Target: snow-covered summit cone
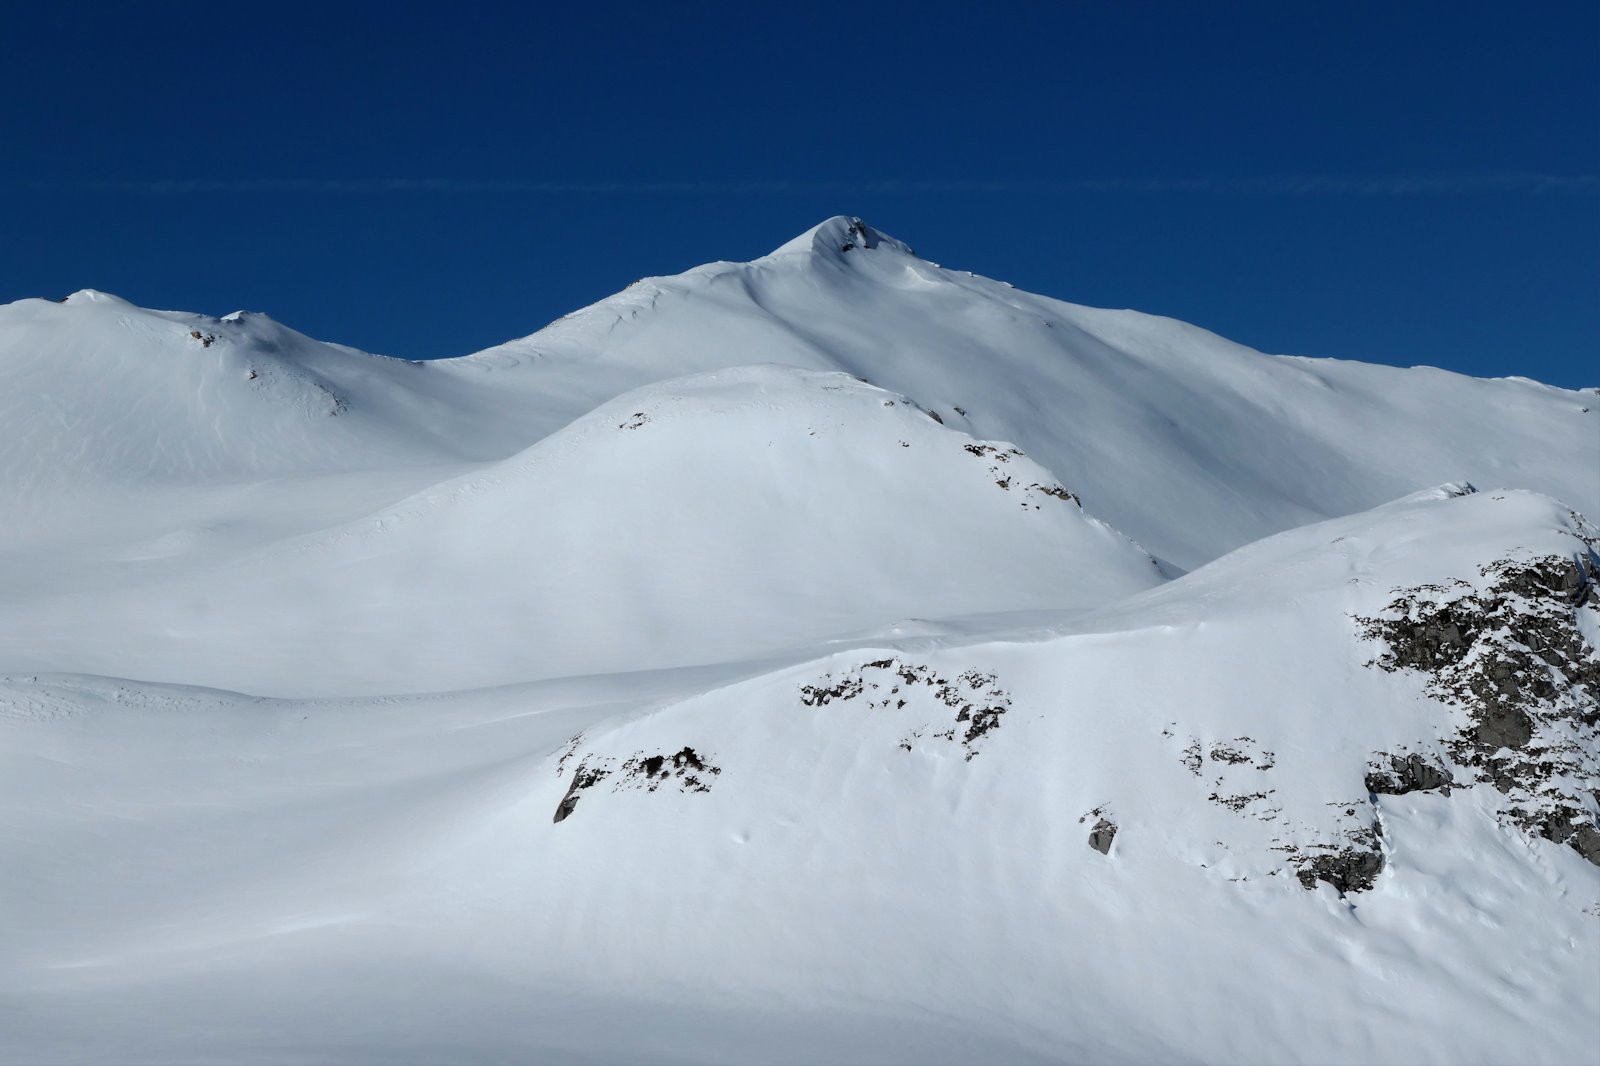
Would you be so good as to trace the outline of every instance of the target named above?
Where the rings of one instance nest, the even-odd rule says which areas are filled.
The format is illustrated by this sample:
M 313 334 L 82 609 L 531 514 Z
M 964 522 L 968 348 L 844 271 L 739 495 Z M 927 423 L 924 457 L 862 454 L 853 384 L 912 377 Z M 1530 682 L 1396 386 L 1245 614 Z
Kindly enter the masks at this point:
M 1600 514 L 1600 400 L 1522 379 L 1482 380 L 1428 368 L 1406 370 L 1344 361 L 1268 356 L 1188 324 L 1145 314 L 1078 307 L 926 261 L 860 219 L 834 217 L 752 263 L 712 263 L 673 277 L 649 278 L 524 338 L 439 368 L 522 396 L 526 424 L 534 432 L 550 432 L 610 396 L 653 380 L 755 362 L 844 371 L 905 394 L 975 436 L 1012 440 L 1077 486 L 1086 505 L 1163 557 L 1190 568 L 1277 531 L 1370 507 L 1451 478 L 1465 477 L 1483 486 L 1541 490 Z
M 981 441 L 944 426 L 905 398 L 842 376 L 775 367 L 746 367 L 654 385 L 612 401 L 518 456 L 441 484 L 364 519 L 179 580 L 98 592 L 89 618 L 75 601 L 46 596 L 0 607 L 9 668 L 74 671 L 203 683 L 255 692 L 306 693 L 440 690 L 568 674 L 645 669 L 743 658 L 907 619 L 1097 606 L 1163 582 L 1157 563 L 1131 540 L 1085 513 L 1070 488 L 1008 443 Z
M 915 252 L 909 245 L 876 229 L 855 216 L 834 216 L 777 248 L 768 258 L 800 254 L 827 257 L 834 260 L 853 251 L 881 251 L 915 257 Z

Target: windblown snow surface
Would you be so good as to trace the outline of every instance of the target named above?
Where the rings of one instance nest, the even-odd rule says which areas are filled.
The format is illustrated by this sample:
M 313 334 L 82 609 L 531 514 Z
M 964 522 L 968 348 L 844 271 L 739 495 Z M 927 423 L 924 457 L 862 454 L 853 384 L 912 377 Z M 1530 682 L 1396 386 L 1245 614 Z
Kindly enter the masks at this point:
M 1600 392 L 1259 353 L 1179 322 L 1064 304 L 933 264 L 856 219 L 834 218 L 758 260 L 642 281 L 525 339 L 461 359 L 415 364 L 314 341 L 261 315 L 152 312 L 94 291 L 0 306 L 0 1055 L 11 1062 L 927 1062 L 1592 1063 L 1600 1054 L 1600 562 Z

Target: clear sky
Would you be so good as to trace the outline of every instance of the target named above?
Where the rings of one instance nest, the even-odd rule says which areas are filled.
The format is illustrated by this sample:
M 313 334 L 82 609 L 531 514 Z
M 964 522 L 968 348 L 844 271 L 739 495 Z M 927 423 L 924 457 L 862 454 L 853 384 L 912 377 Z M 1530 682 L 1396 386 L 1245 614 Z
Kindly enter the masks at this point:
M 1572 387 L 1600 382 L 1600 3 L 1361 3 L 681 4 L 6 3 L 0 35 L 0 301 L 100 287 L 147 306 L 219 313 L 260 309 L 311 335 L 410 358 L 458 355 L 529 332 L 644 275 L 676 272 L 708 260 L 755 258 L 831 214 L 858 214 L 937 261 L 1075 302 L 1172 314 L 1266 351 L 1437 365 L 1481 375 L 1521 374 Z

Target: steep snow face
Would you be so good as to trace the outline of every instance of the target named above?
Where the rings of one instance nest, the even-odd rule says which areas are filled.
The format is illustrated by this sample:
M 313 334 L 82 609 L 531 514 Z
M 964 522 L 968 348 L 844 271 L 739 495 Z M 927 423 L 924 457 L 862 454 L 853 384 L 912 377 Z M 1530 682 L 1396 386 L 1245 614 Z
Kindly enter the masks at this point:
M 914 618 L 1099 606 L 1165 580 L 1154 560 L 1128 538 L 1085 514 L 1070 489 L 1007 442 L 982 442 L 940 424 L 905 398 L 840 375 L 751 366 L 662 384 L 618 398 L 514 458 L 441 484 L 354 523 L 174 578 L 135 571 L 124 586 L 69 595 L 50 589 L 0 605 L 0 624 L 12 669 L 65 670 L 188 681 L 269 693 L 414 691 L 496 684 L 561 674 L 643 669 L 734 659 Z
M 432 1046 L 464 1059 L 1194 1062 L 1582 1062 L 1592 1057 L 1600 998 L 1600 868 L 1517 813 L 1522 800 L 1450 743 L 1474 718 L 1419 668 L 1386 669 L 1389 636 L 1365 626 L 1415 589 L 1466 587 L 1488 598 L 1509 565 L 1582 565 L 1582 581 L 1516 594 L 1594 646 L 1593 531 L 1561 505 L 1528 493 L 1441 493 L 1288 534 L 1042 637 L 885 641 L 770 670 L 742 667 L 565 681 L 421 699 L 304 702 L 78 678 L 13 678 L 0 684 L 0 790 L 6 854 L 21 877 L 7 903 L 14 931 L 0 964 L 0 993 L 11 1017 L 0 1046 L 11 1058 L 393 1059 Z M 1591 726 L 1600 693 L 1568 687 L 1572 717 Z M 1395 757 L 1419 759 L 1432 773 L 1385 777 Z M 1599 788 L 1593 764 L 1552 782 Z M 1467 633 L 1469 663 L 1495 631 Z M 1594 825 L 1592 794 L 1573 818 Z
M 1600 513 L 1600 398 L 1519 379 L 1479 380 L 1428 368 L 1405 370 L 1339 361 L 1265 356 L 1190 325 L 1129 311 L 1102 311 L 1063 303 L 916 258 L 907 246 L 853 219 L 832 219 L 752 264 L 714 263 L 671 278 L 646 279 L 535 334 L 442 368 L 527 394 L 530 420 L 551 430 L 607 397 L 647 381 L 758 361 L 849 372 L 905 394 L 976 436 L 1013 440 L 1060 477 L 1079 487 L 1086 506 L 1164 558 L 1188 569 L 1273 532 L 1369 507 L 1430 485 L 1464 477 L 1482 485 L 1537 489 Z

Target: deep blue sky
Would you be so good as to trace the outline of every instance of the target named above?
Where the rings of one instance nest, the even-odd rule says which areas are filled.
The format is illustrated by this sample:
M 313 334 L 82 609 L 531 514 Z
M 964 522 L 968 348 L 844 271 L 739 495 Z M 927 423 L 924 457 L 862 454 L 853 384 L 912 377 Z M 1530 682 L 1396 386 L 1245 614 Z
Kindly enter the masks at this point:
M 0 301 L 95 286 L 150 306 L 204 311 L 263 310 L 311 335 L 410 358 L 462 354 L 530 331 L 641 276 L 762 254 L 832 213 L 857 213 L 934 260 L 1077 302 L 1171 314 L 1268 351 L 1439 365 L 1481 375 L 1523 374 L 1574 387 L 1600 381 L 1600 4 L 1264 3 L 685 5 L 639 5 L 5 4 L 0 55 Z

